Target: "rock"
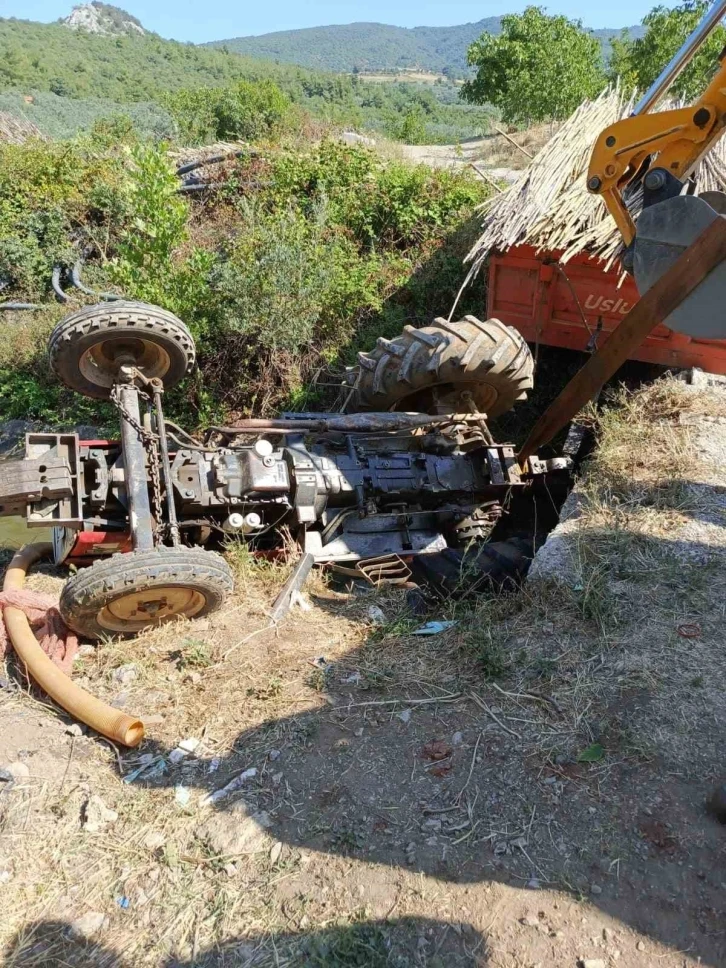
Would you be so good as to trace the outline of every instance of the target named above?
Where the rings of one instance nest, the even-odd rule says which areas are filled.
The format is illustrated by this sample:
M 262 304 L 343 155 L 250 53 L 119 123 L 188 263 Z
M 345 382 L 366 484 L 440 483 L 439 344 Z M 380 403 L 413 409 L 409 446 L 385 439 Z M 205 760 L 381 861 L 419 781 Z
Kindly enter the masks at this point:
M 541 886 L 539 879 L 535 878 L 531 878 L 526 884 L 526 888 L 532 890 L 539 890 Z
M 164 724 L 165 718 L 162 714 L 149 714 L 142 717 L 144 725 L 147 727 L 152 726 Z
M 406 861 L 409 865 L 413 865 L 416 860 L 416 845 L 414 842 L 410 842 L 405 849 Z
M 178 744 L 178 748 L 183 751 L 189 753 L 194 753 L 199 746 L 201 741 L 196 738 L 191 737 L 181 740 Z
M 590 887 L 590 891 L 592 895 L 598 896 L 602 894 L 602 888 L 598 885 L 593 883 Z
M 138 676 L 138 670 L 136 665 L 132 663 L 129 663 L 116 668 L 113 673 L 113 680 L 123 685 L 127 685 L 134 681 Z
M 78 737 L 83 736 L 85 732 L 85 728 L 78 724 L 75 723 L 68 726 L 65 731 L 67 734 L 73 737 Z
M 279 861 L 283 848 L 282 842 L 277 841 L 272 847 L 270 851 L 270 861 L 273 865 Z
M 68 927 L 67 932 L 68 937 L 74 940 L 87 940 L 92 938 L 102 932 L 106 927 L 108 923 L 108 918 L 103 912 L 89 912 L 74 920 Z
M 372 605 L 367 608 L 366 614 L 369 621 L 377 625 L 386 625 L 386 619 L 385 615 L 379 606 Z
M 612 930 L 608 928 L 604 928 L 602 932 L 603 940 L 609 943 L 613 938 L 614 934 Z
M 268 756 L 269 760 L 275 762 L 281 755 L 281 751 L 277 749 L 273 749 L 269 751 Z
M 93 794 L 84 805 L 82 809 L 82 824 L 83 830 L 87 833 L 97 833 L 101 832 L 110 824 L 115 823 L 118 819 L 118 812 L 108 808 L 99 796 Z
M 191 797 L 191 792 L 188 787 L 180 784 L 175 786 L 174 792 L 174 796 L 176 804 L 183 807 L 187 806 L 189 804 Z
M 606 964 L 605 960 L 601 959 L 580 959 L 581 968 L 606 968 Z
M 406 724 L 410 721 L 412 713 L 412 709 L 404 709 L 398 714 L 398 718 L 405 724 Z
M 645 949 L 645 944 L 642 940 L 637 943 L 636 947 L 638 951 L 644 951 Z
M 17 782 L 29 778 L 30 774 L 30 771 L 27 765 L 21 762 L 17 761 L 8 765 L 5 769 L 13 778 Z
M 246 803 L 241 801 L 234 804 L 226 811 L 217 813 L 195 831 L 195 836 L 207 845 L 214 856 L 226 856 L 256 853 L 266 844 L 266 831 L 272 824 L 269 814 L 264 811 L 255 811 Z
M 174 765 L 177 765 L 183 761 L 188 755 L 187 751 L 186 751 L 178 747 L 170 751 L 168 758 L 170 763 Z
M 539 918 L 532 916 L 528 916 L 521 919 L 520 923 L 526 926 L 540 928 L 540 922 Z
M 164 834 L 159 831 L 151 830 L 144 839 L 144 846 L 148 849 L 153 850 L 157 850 L 163 847 L 166 842 L 166 838 Z
M 349 145 L 363 145 L 371 147 L 376 145 L 376 140 L 353 131 L 346 131 L 340 134 L 340 141 Z
M 452 745 L 457 746 L 462 745 L 463 741 L 463 732 L 455 732 L 452 737 Z

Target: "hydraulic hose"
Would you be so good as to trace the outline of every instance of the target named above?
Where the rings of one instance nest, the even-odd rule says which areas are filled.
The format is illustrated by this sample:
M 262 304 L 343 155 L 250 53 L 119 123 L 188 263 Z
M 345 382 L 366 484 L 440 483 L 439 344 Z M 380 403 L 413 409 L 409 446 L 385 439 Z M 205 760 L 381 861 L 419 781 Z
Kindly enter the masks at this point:
M 21 609 L 8 605 L 4 610 L 4 617 L 9 637 L 17 654 L 25 665 L 30 676 L 46 693 L 75 718 L 109 739 L 129 747 L 137 747 L 144 737 L 144 725 L 139 719 L 125 714 L 98 699 L 75 684 L 57 667 L 43 651 L 31 630 L 27 617 Z M 4 591 L 19 591 L 23 589 L 28 569 L 36 561 L 53 553 L 50 543 L 35 543 L 26 546 L 16 553 L 7 570 L 4 582 Z

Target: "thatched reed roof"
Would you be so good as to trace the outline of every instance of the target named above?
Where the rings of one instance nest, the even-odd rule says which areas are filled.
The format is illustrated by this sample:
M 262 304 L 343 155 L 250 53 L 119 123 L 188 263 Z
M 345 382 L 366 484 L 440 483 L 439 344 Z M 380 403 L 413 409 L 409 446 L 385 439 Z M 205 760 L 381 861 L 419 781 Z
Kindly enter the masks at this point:
M 604 128 L 632 112 L 632 100 L 624 97 L 618 89 L 607 89 L 596 100 L 583 102 L 540 151 L 512 186 L 484 204 L 483 233 L 467 257 L 471 267 L 467 282 L 475 276 L 492 250 L 502 252 L 515 245 L 528 244 L 540 251 L 561 252 L 560 262 L 565 263 L 578 253 L 587 252 L 610 268 L 618 254 L 623 241 L 601 198 L 587 193 L 586 179 L 590 156 L 597 137 Z M 726 145 L 722 139 L 704 159 L 695 174 L 698 192 L 726 188 Z M 641 192 L 637 190 L 625 199 L 633 215 L 637 217 L 641 202 Z
M 0 143 L 15 144 L 22 144 L 26 141 L 32 139 L 43 139 L 44 136 L 38 127 L 32 122 L 26 119 L 17 117 L 7 112 L 0 111 Z

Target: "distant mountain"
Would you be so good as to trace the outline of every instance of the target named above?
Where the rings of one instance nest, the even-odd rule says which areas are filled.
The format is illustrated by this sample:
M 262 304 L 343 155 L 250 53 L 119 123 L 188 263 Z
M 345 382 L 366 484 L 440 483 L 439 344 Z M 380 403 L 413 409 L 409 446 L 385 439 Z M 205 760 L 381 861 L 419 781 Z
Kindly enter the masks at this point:
M 427 27 L 405 28 L 376 23 L 358 23 L 291 30 L 214 42 L 210 45 L 255 57 L 337 72 L 368 71 L 384 71 L 412 68 L 438 73 L 445 72 L 461 76 L 467 72 L 466 56 L 468 47 L 485 32 L 496 35 L 501 32 L 501 17 L 495 16 L 472 23 L 448 27 Z M 618 28 L 591 31 L 601 41 L 607 55 L 610 40 L 622 32 Z M 624 28 L 633 36 L 642 35 L 643 27 Z
M 75 30 L 81 30 L 92 34 L 109 35 L 139 34 L 143 36 L 146 32 L 138 19 L 120 8 L 94 0 L 94 2 L 75 6 L 68 17 L 61 19 L 60 24 Z

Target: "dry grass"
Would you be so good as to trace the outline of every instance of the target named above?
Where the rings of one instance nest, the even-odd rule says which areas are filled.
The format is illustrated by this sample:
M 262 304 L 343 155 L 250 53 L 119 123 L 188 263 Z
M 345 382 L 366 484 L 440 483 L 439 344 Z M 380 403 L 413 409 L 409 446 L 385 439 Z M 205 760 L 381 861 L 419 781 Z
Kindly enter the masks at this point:
M 536 155 L 547 143 L 559 128 L 559 123 L 554 122 L 533 126 L 523 131 L 507 130 L 508 135 L 525 151 L 520 150 L 502 135 L 498 133 L 485 136 L 479 143 L 474 160 L 486 168 L 507 168 L 517 170 L 526 168 L 532 156 Z

